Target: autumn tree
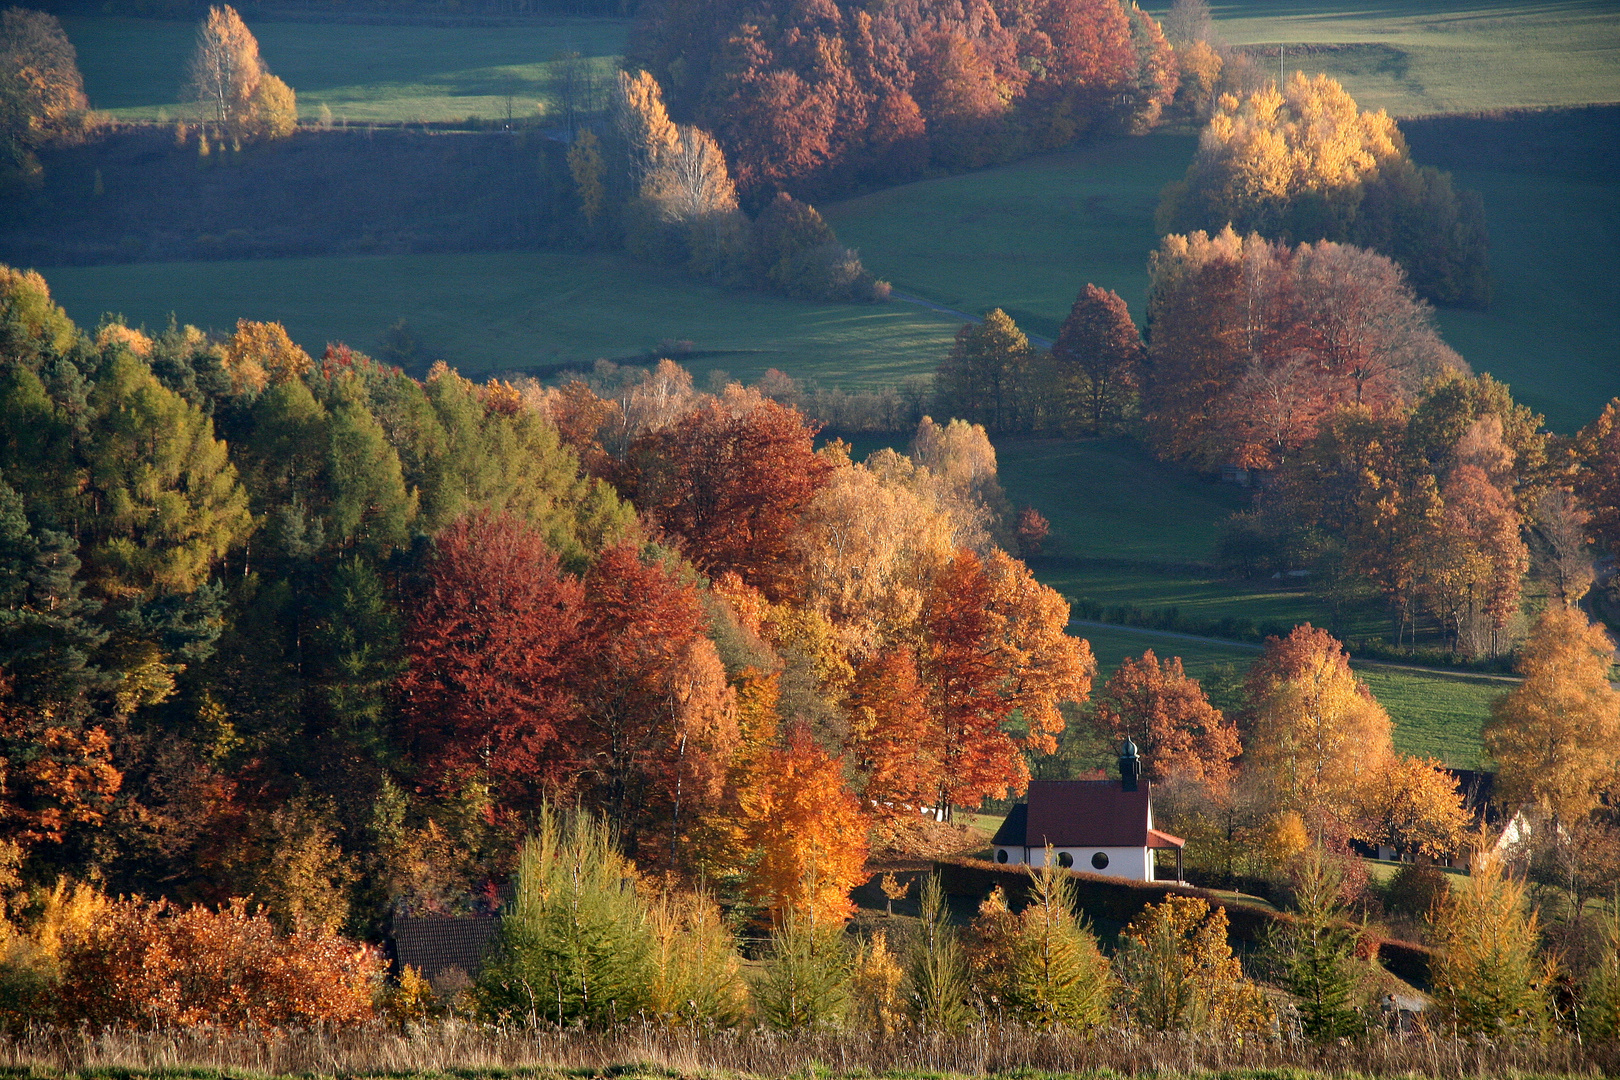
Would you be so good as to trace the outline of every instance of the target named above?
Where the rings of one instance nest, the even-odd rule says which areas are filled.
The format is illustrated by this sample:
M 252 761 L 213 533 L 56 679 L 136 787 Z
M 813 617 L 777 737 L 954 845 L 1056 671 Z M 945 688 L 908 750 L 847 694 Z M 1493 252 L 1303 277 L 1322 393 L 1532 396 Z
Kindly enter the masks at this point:
M 1499 764 L 1498 784 L 1502 799 L 1515 806 L 1536 806 L 1560 821 L 1579 822 L 1597 803 L 1600 785 L 1613 774 L 1616 762 L 1615 748 L 1620 738 L 1620 695 L 1609 684 L 1614 645 L 1607 633 L 1576 608 L 1553 604 L 1540 616 L 1520 651 L 1518 669 L 1523 681 L 1493 704 L 1492 717 L 1483 731 L 1487 751 Z
M 844 783 L 840 762 L 821 750 L 802 729 L 791 732 L 784 748 L 767 751 L 753 785 L 741 794 L 744 828 L 757 857 L 747 877 L 744 891 L 779 923 L 791 915 L 818 925 L 846 920 L 853 909 L 848 892 L 865 877 L 866 823 L 857 800 Z
M 604 167 L 599 138 L 588 129 L 579 132 L 570 145 L 567 158 L 571 174 L 574 179 L 581 212 L 588 227 L 592 227 L 603 208 L 605 195 L 604 186 Z
M 188 67 L 188 94 L 203 107 L 205 117 L 224 131 L 236 137 L 286 137 L 296 124 L 296 109 L 293 92 L 283 81 L 269 73 L 260 56 L 258 43 L 233 7 L 211 7 L 197 30 L 196 45 Z
M 0 13 L 0 160 L 13 178 L 36 183 L 43 171 L 33 150 L 46 143 L 73 137 L 82 132 L 88 121 L 88 102 L 76 61 L 76 52 L 54 15 L 13 6 Z
M 705 633 L 705 615 L 695 584 L 682 580 L 677 566 L 644 558 L 632 543 L 621 543 L 606 549 L 586 574 L 573 681 L 578 715 L 560 734 L 586 792 L 632 853 L 641 847 L 650 862 L 675 855 L 680 838 L 719 795 L 736 736 L 731 696 L 720 660 Z
M 1268 1020 L 1270 1011 L 1259 988 L 1247 979 L 1228 941 L 1228 921 L 1224 907 L 1213 908 L 1203 899 L 1173 895 L 1156 904 L 1150 904 L 1120 933 L 1121 948 L 1116 961 L 1131 1022 L 1155 1031 L 1259 1031 Z
M 1142 750 L 1144 777 L 1159 783 L 1175 773 L 1215 786 L 1226 784 L 1233 772 L 1233 763 L 1241 749 L 1235 725 L 1209 702 L 1197 680 L 1185 676 L 1179 656 L 1161 663 L 1150 649 L 1139 659 L 1127 657 L 1111 676 L 1094 703 L 1096 719 L 1116 741 L 1131 737 Z
M 1432 299 L 1479 304 L 1489 297 L 1483 217 L 1476 198 L 1459 198 L 1445 173 L 1413 167 L 1395 121 L 1382 111 L 1362 111 L 1336 80 L 1296 72 L 1282 87 L 1273 82 L 1244 96 L 1223 95 L 1217 102 L 1185 181 L 1167 188 L 1157 216 L 1162 232 L 1218 228 L 1227 223 L 1293 243 L 1323 240 L 1345 241 L 1380 251 L 1405 266 L 1419 292 Z
M 1393 754 L 1389 716 L 1349 668 L 1349 657 L 1340 643 L 1325 632 L 1304 623 L 1284 638 L 1267 638 L 1265 651 L 1250 671 L 1246 685 L 1247 701 L 1243 738 L 1245 767 L 1270 778 L 1278 807 L 1306 816 L 1350 825 L 1364 801 L 1366 792 Z
M 1358 831 L 1370 842 L 1393 849 L 1400 855 L 1444 860 L 1458 850 L 1468 819 L 1456 778 L 1438 761 L 1396 754 L 1388 759 L 1382 771 L 1373 777 L 1365 797 L 1362 823 Z
M 1498 855 L 1487 850 L 1477 854 L 1461 889 L 1451 890 L 1436 914 L 1436 932 L 1442 947 L 1431 975 L 1436 1012 L 1462 1035 L 1487 1034 L 1499 1038 L 1536 1036 L 1547 1029 L 1551 1019 L 1551 972 L 1549 961 L 1536 954 L 1540 932 L 1538 915 L 1526 902 L 1526 884 L 1509 873 Z
M 512 518 L 484 512 L 459 519 L 437 537 L 420 586 L 411 599 L 404 640 L 409 669 L 399 683 L 399 699 L 408 751 L 430 784 L 445 790 L 480 772 L 500 783 L 502 803 L 515 809 L 555 774 L 560 729 L 574 718 L 574 704 L 563 680 L 574 659 L 581 621 L 582 585 L 559 568 L 558 559 L 535 532 Z
M 1607 404 L 1600 416 L 1578 432 L 1570 448 L 1570 456 L 1575 467 L 1572 479 L 1575 493 L 1592 515 L 1589 528 L 1594 539 L 1605 548 L 1620 551 L 1620 397 Z
M 862 793 L 872 815 L 901 819 L 927 808 L 940 789 L 942 780 L 937 741 L 933 738 L 927 704 L 927 690 L 920 679 L 914 653 L 904 645 L 894 645 L 857 666 L 850 696 L 844 705 L 849 715 L 850 734 L 845 746 L 864 782 Z
M 1128 417 L 1137 392 L 1143 351 L 1140 336 L 1122 299 L 1114 292 L 1087 283 L 1075 301 L 1052 348 L 1052 357 L 1066 375 L 1071 399 L 1069 413 L 1085 430 L 1096 433 Z
M 796 574 L 790 563 L 791 539 L 799 517 L 824 483 L 830 465 L 813 451 L 813 429 L 797 411 L 748 393 L 728 391 L 726 397 L 706 400 L 667 427 L 644 436 L 629 450 L 624 490 L 654 526 L 665 531 L 701 569 L 716 574 L 731 570 L 775 598 L 791 592 Z
M 959 330 L 950 356 L 941 363 L 935 379 L 936 392 L 958 416 L 995 432 L 1031 429 L 1035 423 L 1030 398 L 1030 378 L 1036 358 L 1027 337 L 1000 308 L 991 310 L 981 323 L 966 325 Z
M 929 684 L 934 746 L 941 762 L 938 804 L 943 809 L 978 806 L 985 797 L 1003 797 L 1010 790 L 1022 790 L 1029 778 L 1023 750 L 1051 753 L 1064 726 L 1058 703 L 1082 701 L 1089 693 L 1093 664 L 1087 644 L 1065 636 L 1069 606 L 1051 590 L 1035 583 L 1026 569 L 998 551 L 987 560 L 962 551 L 936 576 L 922 613 L 923 671 Z M 1016 710 L 1023 723 L 1024 732 L 1016 738 L 1005 724 Z
M 1415 298 L 1391 260 L 1345 245 L 1326 242 L 1290 248 L 1255 235 L 1244 238 L 1228 227 L 1218 234 L 1167 235 L 1150 260 L 1149 322 L 1152 328 L 1142 406 L 1149 436 L 1161 455 L 1212 468 L 1227 464 L 1269 469 L 1285 466 L 1337 409 L 1361 406 L 1380 416 L 1414 405 L 1426 385 L 1466 369 L 1460 358 L 1439 339 L 1430 309 Z

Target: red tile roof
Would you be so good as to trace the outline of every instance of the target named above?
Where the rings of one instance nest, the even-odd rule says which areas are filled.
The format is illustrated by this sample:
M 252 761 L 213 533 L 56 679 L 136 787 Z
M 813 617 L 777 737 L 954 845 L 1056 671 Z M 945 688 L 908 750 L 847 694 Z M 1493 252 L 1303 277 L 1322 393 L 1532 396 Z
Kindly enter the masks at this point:
M 1144 782 L 1134 791 L 1125 791 L 1118 780 L 1084 781 L 1031 781 L 1027 797 L 1028 815 L 1023 846 L 1086 847 L 1149 847 L 1149 827 L 1150 785 Z

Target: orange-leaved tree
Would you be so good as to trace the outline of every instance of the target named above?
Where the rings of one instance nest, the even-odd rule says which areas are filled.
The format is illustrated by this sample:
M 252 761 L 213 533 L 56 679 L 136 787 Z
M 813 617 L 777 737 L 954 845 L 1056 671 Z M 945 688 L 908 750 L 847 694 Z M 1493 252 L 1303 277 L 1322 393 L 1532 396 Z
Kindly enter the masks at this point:
M 561 733 L 574 768 L 629 850 L 653 859 L 676 851 L 679 836 L 719 795 L 728 760 L 737 743 L 732 693 L 713 643 L 706 637 L 704 611 L 695 585 L 672 563 L 646 560 L 634 544 L 623 542 L 607 549 L 587 573 L 574 683 L 579 714 Z
M 852 690 L 845 703 L 850 729 L 846 747 L 863 782 L 862 793 L 871 814 L 888 817 L 914 816 L 938 795 L 942 778 L 939 748 L 931 735 L 926 689 L 920 678 L 913 649 L 902 645 L 884 649 L 856 667 Z
M 1233 762 L 1242 749 L 1235 725 L 1208 701 L 1198 680 L 1186 676 L 1179 656 L 1161 663 L 1150 648 L 1140 659 L 1127 657 L 1109 679 L 1095 701 L 1098 723 L 1118 740 L 1129 736 L 1139 744 L 1143 758 L 1143 775 L 1149 780 L 1162 781 L 1176 773 L 1217 787 L 1225 784 L 1233 774 Z
M 1620 744 L 1620 694 L 1609 685 L 1614 643 L 1606 632 L 1577 609 L 1555 603 L 1542 614 L 1522 648 L 1518 669 L 1524 681 L 1494 703 L 1484 734 L 1486 750 L 1499 764 L 1499 791 L 1509 805 L 1538 807 L 1563 822 L 1576 823 L 1597 804 L 1599 783 L 1613 776 Z
M 1326 632 L 1303 623 L 1284 638 L 1267 638 L 1265 651 L 1248 674 L 1244 740 L 1245 767 L 1255 769 L 1268 779 L 1279 809 L 1299 813 L 1320 828 L 1332 822 L 1344 827 L 1356 819 L 1372 784 L 1382 775 L 1393 753 L 1391 719 L 1351 670 L 1343 645 Z
M 768 751 L 751 777 L 752 785 L 741 793 L 741 806 L 755 858 L 744 889 L 778 921 L 790 911 L 817 921 L 846 919 L 854 910 L 849 891 L 864 880 L 868 844 L 866 818 L 844 780 L 842 762 L 819 748 L 802 728 L 790 732 L 785 748 Z

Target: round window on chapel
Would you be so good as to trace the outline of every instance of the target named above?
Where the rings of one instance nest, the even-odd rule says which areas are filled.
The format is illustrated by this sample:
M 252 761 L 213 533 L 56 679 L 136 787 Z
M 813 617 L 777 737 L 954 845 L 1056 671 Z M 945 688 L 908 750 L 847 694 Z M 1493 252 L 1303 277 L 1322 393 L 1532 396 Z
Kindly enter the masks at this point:
M 1073 866 L 1073 855 L 1066 851 L 1058 854 L 1058 863 L 1060 867 L 1069 868 Z
M 1008 862 L 1008 852 L 1004 849 L 998 849 L 996 855 L 996 862 L 1004 864 Z
M 1106 852 L 1095 852 L 1091 859 L 1091 865 L 1098 870 L 1105 869 L 1109 863 L 1109 857 Z

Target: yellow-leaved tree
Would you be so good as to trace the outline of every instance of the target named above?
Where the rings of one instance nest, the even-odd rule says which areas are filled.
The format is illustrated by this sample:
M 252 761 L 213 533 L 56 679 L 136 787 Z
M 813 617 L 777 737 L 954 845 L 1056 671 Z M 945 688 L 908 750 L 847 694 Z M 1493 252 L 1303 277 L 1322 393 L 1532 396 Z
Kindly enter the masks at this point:
M 1495 702 L 1483 735 L 1487 751 L 1499 764 L 1498 791 L 1509 805 L 1536 807 L 1564 822 L 1577 822 L 1597 804 L 1600 783 L 1613 775 L 1620 750 L 1620 694 L 1609 685 L 1615 645 L 1606 632 L 1576 608 L 1555 604 L 1539 617 L 1521 651 L 1518 669 L 1524 681 Z
M 232 6 L 212 7 L 198 28 L 195 48 L 189 63 L 187 93 L 201 106 L 204 121 L 215 125 L 222 134 L 238 138 L 283 138 L 296 127 L 296 102 L 294 92 L 285 82 L 270 74 L 261 59 L 257 40 Z
M 1319 827 L 1324 818 L 1347 827 L 1358 818 L 1370 790 L 1393 758 L 1392 725 L 1389 716 L 1350 669 L 1349 658 L 1341 644 L 1326 632 L 1304 623 L 1284 638 L 1271 638 L 1249 676 L 1245 765 L 1268 778 L 1278 809 L 1295 812 Z

